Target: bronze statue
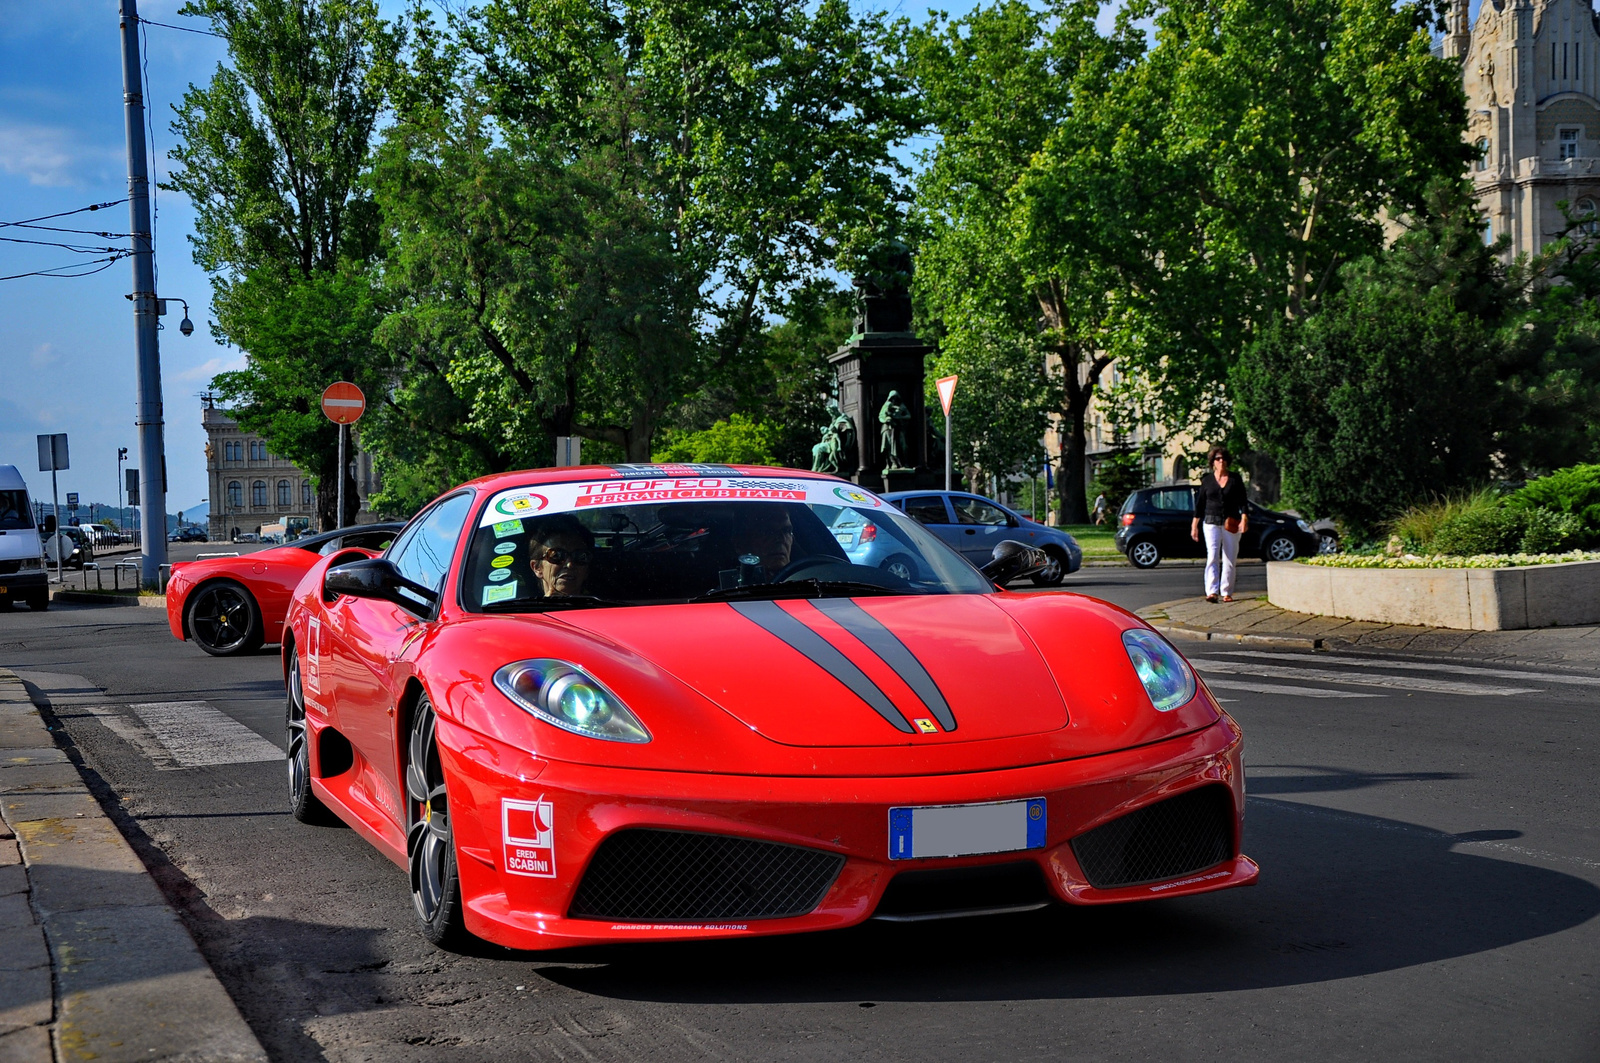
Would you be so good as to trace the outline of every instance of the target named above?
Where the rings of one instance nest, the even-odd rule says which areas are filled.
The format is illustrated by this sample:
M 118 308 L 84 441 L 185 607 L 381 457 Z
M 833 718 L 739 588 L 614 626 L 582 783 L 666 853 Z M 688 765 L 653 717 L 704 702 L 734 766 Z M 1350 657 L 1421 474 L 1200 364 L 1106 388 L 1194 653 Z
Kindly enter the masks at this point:
M 904 457 L 908 449 L 907 425 L 911 419 L 911 411 L 901 398 L 898 390 L 891 390 L 878 415 L 880 426 L 880 452 L 884 459 L 884 469 L 905 469 Z

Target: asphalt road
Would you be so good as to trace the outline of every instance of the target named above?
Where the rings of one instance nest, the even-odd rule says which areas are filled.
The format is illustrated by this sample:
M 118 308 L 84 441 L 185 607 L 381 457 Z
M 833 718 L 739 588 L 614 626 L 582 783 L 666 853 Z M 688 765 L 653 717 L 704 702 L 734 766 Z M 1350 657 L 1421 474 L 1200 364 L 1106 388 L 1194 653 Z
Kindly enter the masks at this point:
M 42 689 L 227 987 L 274 1058 L 288 1060 L 1071 1059 L 1600 1060 L 1600 874 L 1600 678 L 1505 660 L 1210 650 L 1195 661 L 1246 729 L 1250 787 L 1245 850 L 1264 867 L 1257 888 L 1108 909 L 1070 909 L 932 924 L 880 925 L 798 938 L 524 954 L 447 955 L 415 934 L 404 875 L 347 829 L 299 826 L 284 811 L 281 764 L 260 739 L 281 746 L 281 686 L 274 652 L 224 662 L 171 639 L 158 610 L 58 605 L 48 613 L 0 612 L 0 661 Z M 1068 585 L 1134 607 L 1192 592 L 1199 568 L 1086 569 Z M 195 721 L 224 750 L 151 737 L 170 719 Z M 1241 592 L 1264 576 L 1246 567 Z

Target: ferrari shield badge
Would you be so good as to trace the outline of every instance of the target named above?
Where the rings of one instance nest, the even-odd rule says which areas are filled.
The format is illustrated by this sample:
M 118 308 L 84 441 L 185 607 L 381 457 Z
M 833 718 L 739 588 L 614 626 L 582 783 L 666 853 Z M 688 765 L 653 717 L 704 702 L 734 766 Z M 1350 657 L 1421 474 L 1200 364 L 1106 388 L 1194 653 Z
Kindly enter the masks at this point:
M 502 798 L 504 865 L 506 872 L 525 876 L 552 878 L 556 876 L 553 842 L 553 803 L 545 800 L 529 801 Z

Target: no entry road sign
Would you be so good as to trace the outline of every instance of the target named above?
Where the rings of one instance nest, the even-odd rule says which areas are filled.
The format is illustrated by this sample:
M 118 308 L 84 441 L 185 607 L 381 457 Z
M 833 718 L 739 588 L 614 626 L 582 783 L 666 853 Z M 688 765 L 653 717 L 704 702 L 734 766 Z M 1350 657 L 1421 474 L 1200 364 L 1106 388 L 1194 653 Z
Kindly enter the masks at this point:
M 328 386 L 323 393 L 321 403 L 323 411 L 328 418 L 336 423 L 343 425 L 355 423 L 364 413 L 365 401 L 363 392 L 353 383 L 341 381 Z

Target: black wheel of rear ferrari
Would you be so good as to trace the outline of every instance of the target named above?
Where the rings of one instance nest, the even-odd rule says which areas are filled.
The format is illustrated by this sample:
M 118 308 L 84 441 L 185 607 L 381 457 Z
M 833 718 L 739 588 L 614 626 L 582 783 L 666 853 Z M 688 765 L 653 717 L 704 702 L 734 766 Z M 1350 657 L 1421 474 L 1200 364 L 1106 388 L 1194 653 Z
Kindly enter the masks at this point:
M 434 946 L 454 950 L 464 947 L 473 939 L 464 926 L 462 897 L 450 822 L 447 791 L 437 745 L 437 720 L 428 697 L 423 694 L 415 707 L 409 745 L 409 761 L 405 774 L 408 814 L 407 846 L 412 894 L 421 932 Z
M 287 750 L 286 759 L 291 813 L 297 821 L 310 824 L 326 824 L 335 820 L 332 814 L 312 791 L 309 758 L 309 739 L 298 651 L 291 654 L 287 686 L 286 712 Z
M 204 584 L 194 591 L 187 604 L 187 627 L 191 638 L 203 651 L 215 656 L 229 656 L 251 652 L 262 646 L 263 636 L 260 611 L 253 597 L 245 587 L 231 580 L 216 580 Z

